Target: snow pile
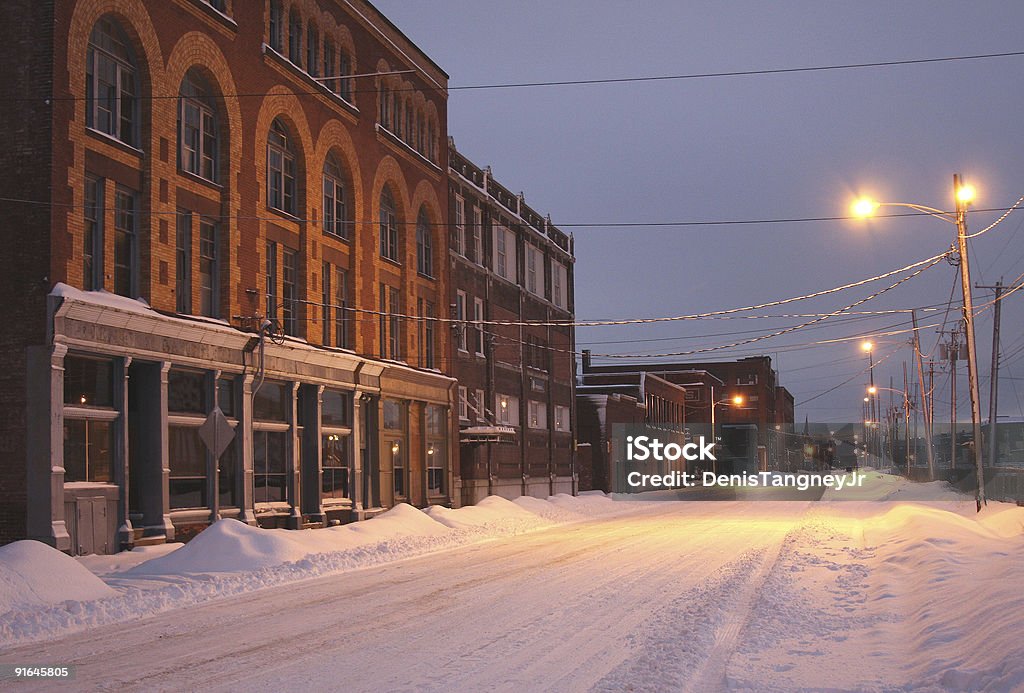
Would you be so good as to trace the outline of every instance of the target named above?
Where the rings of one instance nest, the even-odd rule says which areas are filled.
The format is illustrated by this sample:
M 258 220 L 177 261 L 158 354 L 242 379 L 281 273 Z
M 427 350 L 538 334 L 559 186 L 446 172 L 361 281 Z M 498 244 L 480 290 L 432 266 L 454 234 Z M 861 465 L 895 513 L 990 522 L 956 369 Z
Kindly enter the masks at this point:
M 67 601 L 88 601 L 113 596 L 116 592 L 69 556 L 41 542 L 25 539 L 0 547 L 0 615 L 15 609 L 29 609 L 58 604 Z
M 249 572 L 269 566 L 302 559 L 308 553 L 298 543 L 278 533 L 265 531 L 233 519 L 222 519 L 210 526 L 181 548 L 166 555 L 143 563 L 127 571 L 127 574 L 144 575 L 148 574 L 181 575 L 196 573 L 223 572 Z
M 552 524 L 547 520 L 514 502 L 498 496 L 490 496 L 479 501 L 476 505 L 455 509 L 450 509 L 439 506 L 433 506 L 424 510 L 425 514 L 442 525 L 455 529 L 476 529 L 489 530 L 491 534 L 502 535 L 535 529 Z

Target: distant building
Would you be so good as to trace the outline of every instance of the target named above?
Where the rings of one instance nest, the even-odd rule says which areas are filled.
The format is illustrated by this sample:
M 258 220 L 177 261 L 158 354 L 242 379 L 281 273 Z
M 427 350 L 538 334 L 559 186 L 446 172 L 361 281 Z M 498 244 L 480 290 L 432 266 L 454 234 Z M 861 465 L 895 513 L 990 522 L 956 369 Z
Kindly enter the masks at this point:
M 656 376 L 686 389 L 685 421 L 689 425 L 711 425 L 713 417 L 717 427 L 732 424 L 753 424 L 757 426 L 758 459 L 761 468 L 777 468 L 786 458 L 783 433 L 793 431 L 794 415 L 793 398 L 786 388 L 778 385 L 778 377 L 768 356 L 751 357 L 733 361 L 611 365 L 593 365 L 588 353 L 584 352 L 579 390 L 586 393 L 590 387 L 601 387 L 625 379 L 634 379 L 641 373 Z M 738 396 L 743 398 L 738 406 L 731 401 Z
M 450 328 L 449 371 L 458 381 L 458 413 L 461 498 L 467 505 L 493 493 L 510 498 L 527 494 L 540 497 L 574 491 L 574 341 L 574 261 L 572 239 L 527 205 L 522 194 L 515 195 L 492 178 L 489 168 L 479 168 L 449 143 L 449 215 L 450 316 L 458 321 Z

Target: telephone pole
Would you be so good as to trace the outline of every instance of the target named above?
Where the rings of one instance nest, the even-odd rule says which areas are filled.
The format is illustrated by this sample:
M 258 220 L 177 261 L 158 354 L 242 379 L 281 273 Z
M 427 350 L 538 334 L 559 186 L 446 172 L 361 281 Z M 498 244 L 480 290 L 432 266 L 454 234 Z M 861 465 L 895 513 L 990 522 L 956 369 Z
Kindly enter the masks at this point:
M 924 418 L 924 426 L 927 443 L 926 447 L 929 476 L 929 480 L 934 480 L 934 454 L 932 440 L 932 428 L 929 409 L 927 405 L 927 397 L 925 393 L 923 365 L 916 315 L 916 310 L 912 310 L 913 336 L 913 347 L 915 353 L 919 384 L 919 398 Z
M 1004 287 L 1001 279 L 993 286 L 979 286 L 975 288 L 986 289 L 991 289 L 995 290 L 991 370 L 990 375 L 989 439 L 988 446 L 988 463 L 990 467 L 995 466 L 997 445 L 996 428 L 997 429 L 999 345 L 1001 306 L 1001 297 Z
M 980 394 L 977 369 L 977 363 L 972 294 L 969 265 L 967 237 L 966 210 L 971 196 L 963 185 L 959 174 L 953 174 L 953 189 L 956 207 L 957 244 L 959 253 L 963 303 L 962 307 L 966 336 L 968 373 L 974 441 L 973 450 L 977 476 L 976 506 L 979 513 L 982 506 L 987 504 L 984 486 L 984 471 L 981 446 Z

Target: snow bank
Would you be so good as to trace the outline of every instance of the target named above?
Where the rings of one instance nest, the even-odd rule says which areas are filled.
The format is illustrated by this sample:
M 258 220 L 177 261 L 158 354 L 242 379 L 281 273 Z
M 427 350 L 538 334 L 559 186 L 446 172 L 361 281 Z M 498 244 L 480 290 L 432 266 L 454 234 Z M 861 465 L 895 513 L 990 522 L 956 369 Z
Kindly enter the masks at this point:
M 501 534 L 538 528 L 551 523 L 514 502 L 498 496 L 490 496 L 483 499 L 473 506 L 467 506 L 457 509 L 450 509 L 439 506 L 433 506 L 423 511 L 431 518 L 441 524 L 454 529 L 487 529 L 496 530 Z
M 216 522 L 178 550 L 146 562 L 127 571 L 127 574 L 144 575 L 148 574 L 181 575 L 216 572 L 247 572 L 304 558 L 307 552 L 300 544 L 278 533 L 262 530 L 233 519 L 223 519 Z
M 23 540 L 0 547 L 0 614 L 16 609 L 27 609 L 59 604 L 66 601 L 88 601 L 113 596 L 116 592 L 69 556 L 41 542 L 29 540 Z

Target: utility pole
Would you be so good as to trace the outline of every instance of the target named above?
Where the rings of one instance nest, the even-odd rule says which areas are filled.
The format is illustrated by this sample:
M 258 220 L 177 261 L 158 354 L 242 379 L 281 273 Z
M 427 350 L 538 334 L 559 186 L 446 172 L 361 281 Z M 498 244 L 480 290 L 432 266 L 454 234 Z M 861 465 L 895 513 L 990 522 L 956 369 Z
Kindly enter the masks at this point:
M 963 315 L 967 340 L 967 360 L 974 442 L 974 458 L 977 476 L 976 506 L 979 513 L 982 506 L 987 504 L 984 486 L 984 471 L 981 446 L 980 392 L 977 371 L 975 334 L 968 252 L 966 218 L 966 209 L 971 195 L 962 194 L 969 190 L 962 185 L 960 175 L 954 173 L 953 188 L 956 210 L 957 241 L 960 260 L 960 269 L 963 299 Z
M 945 354 L 940 354 L 949 362 L 950 372 L 950 395 L 951 399 L 950 410 L 950 470 L 956 470 L 956 450 L 955 433 L 957 418 L 957 393 L 956 384 L 957 378 L 956 365 L 959 349 L 959 331 L 955 328 L 947 333 L 940 330 L 940 334 L 949 334 L 949 341 L 942 345 Z
M 994 289 L 995 293 L 994 306 L 994 316 L 991 365 L 990 376 L 989 438 L 988 449 L 988 463 L 990 467 L 995 465 L 997 444 L 996 429 L 997 425 L 998 391 L 999 344 L 1001 307 L 1001 297 L 1004 286 L 1001 279 L 993 286 L 976 286 L 982 289 Z
M 929 474 L 929 480 L 934 480 L 934 454 L 932 442 L 932 429 L 924 394 L 925 390 L 922 357 L 920 345 L 916 315 L 916 310 L 912 310 L 913 336 L 913 346 L 915 353 L 918 374 L 920 399 L 924 418 L 924 425 L 927 442 L 926 448 L 927 452 L 927 459 Z
M 905 461 L 907 472 L 907 477 L 909 480 L 911 473 L 910 436 L 910 400 L 908 390 L 909 386 L 906 361 L 903 361 L 904 397 L 905 433 Z

